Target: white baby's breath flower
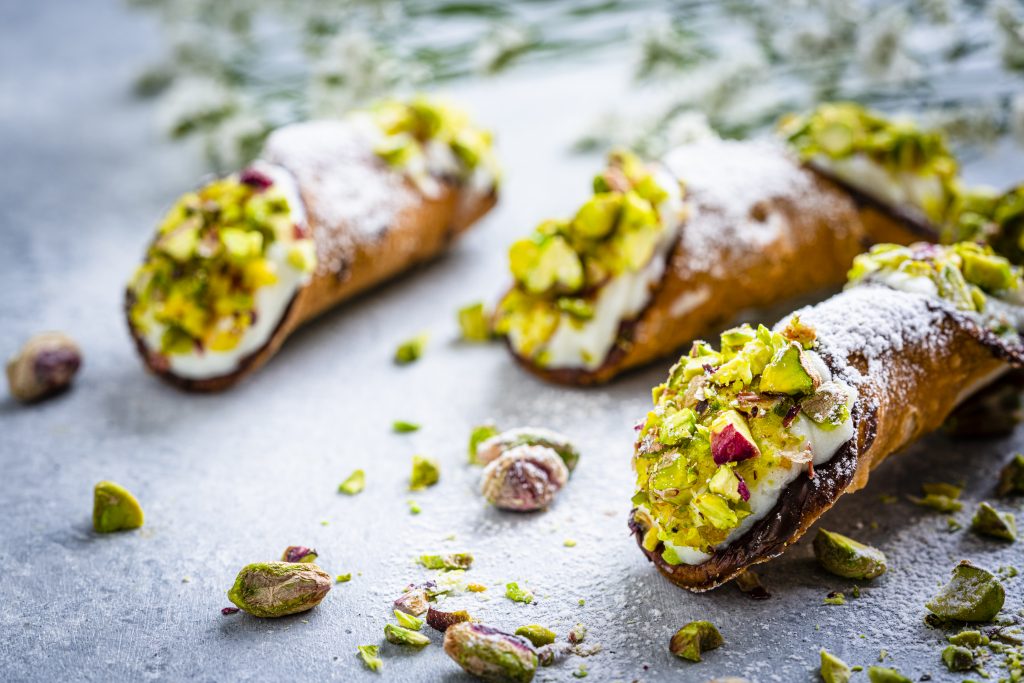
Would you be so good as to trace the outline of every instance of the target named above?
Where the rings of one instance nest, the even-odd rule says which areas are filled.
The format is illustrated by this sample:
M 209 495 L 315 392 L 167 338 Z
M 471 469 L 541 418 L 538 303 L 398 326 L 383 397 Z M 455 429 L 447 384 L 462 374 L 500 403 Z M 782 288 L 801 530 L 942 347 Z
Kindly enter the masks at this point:
M 227 118 L 211 132 L 208 138 L 208 153 L 217 169 L 230 169 L 240 167 L 253 159 L 268 128 L 267 124 L 255 114 L 241 112 Z
M 919 68 L 906 52 L 904 41 L 907 30 L 910 24 L 910 19 L 904 8 L 897 6 L 891 6 L 880 11 L 864 28 L 859 37 L 857 49 L 860 66 L 867 76 L 873 79 L 887 81 L 905 81 L 916 77 L 920 72 Z
M 1024 21 L 1014 4 L 1007 0 L 996 3 L 994 11 L 995 19 L 1001 41 L 1001 54 L 1004 65 L 1008 68 L 1014 70 L 1024 70 Z
M 494 73 L 499 71 L 518 55 L 524 52 L 535 43 L 535 38 L 532 32 L 528 27 L 512 24 L 505 24 L 499 26 L 479 42 L 473 54 L 472 60 L 477 71 L 485 73 Z
M 237 105 L 237 98 L 227 86 L 210 78 L 198 76 L 187 76 L 176 79 L 161 102 L 158 113 L 158 119 L 162 128 L 173 137 L 178 137 L 214 126 L 233 111 Z
M 664 143 L 667 150 L 678 146 L 719 137 L 710 125 L 707 118 L 703 113 L 696 111 L 685 111 L 672 118 L 665 128 L 666 132 Z
M 1010 114 L 1010 128 L 1012 133 L 1019 144 L 1024 145 L 1024 94 L 1016 94 L 1011 101 Z
M 331 39 L 319 60 L 314 64 L 309 89 L 310 109 L 314 117 L 338 117 L 354 107 L 393 88 L 402 80 L 402 72 L 397 62 L 370 36 L 362 31 L 353 30 L 339 34 Z

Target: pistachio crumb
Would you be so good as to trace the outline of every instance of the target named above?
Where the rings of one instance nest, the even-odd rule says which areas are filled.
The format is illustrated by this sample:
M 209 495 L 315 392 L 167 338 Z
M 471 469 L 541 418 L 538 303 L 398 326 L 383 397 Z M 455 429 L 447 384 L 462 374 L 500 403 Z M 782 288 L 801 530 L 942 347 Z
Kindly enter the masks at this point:
M 345 574 L 340 574 L 335 577 L 335 583 L 346 583 L 351 581 L 352 575 L 350 572 Z
M 406 501 L 409 509 L 410 514 L 417 515 L 421 513 L 422 509 L 418 503 L 411 499 Z
M 357 650 L 358 654 L 368 669 L 372 671 L 380 671 L 383 665 L 383 661 L 379 656 L 379 646 L 373 645 L 358 645 Z
M 419 455 L 414 455 L 412 462 L 412 469 L 410 477 L 409 488 L 412 491 L 419 491 L 436 484 L 440 478 L 440 468 L 439 464 L 436 460 Z
M 393 431 L 397 433 L 409 433 L 417 431 L 421 428 L 420 424 L 402 420 L 397 420 L 393 422 L 392 427 Z
M 457 316 L 463 340 L 473 342 L 486 342 L 492 338 L 491 315 L 483 302 L 476 301 L 459 308 Z
M 700 662 L 702 653 L 706 651 L 720 647 L 724 641 L 718 629 L 708 621 L 695 621 L 687 624 L 674 634 L 670 641 L 670 652 L 678 657 L 694 662 Z
M 820 664 L 819 673 L 823 683 L 848 683 L 851 674 L 851 670 L 847 664 L 839 658 L 823 649 L 820 649 Z
M 394 362 L 399 365 L 404 365 L 412 363 L 420 359 L 426 347 L 429 337 L 426 333 L 422 333 L 414 337 L 401 343 L 397 348 L 394 355 Z
M 510 582 L 506 584 L 505 596 L 514 602 L 519 602 L 528 604 L 533 602 L 534 597 L 533 593 L 525 589 L 521 589 L 516 582 Z
M 843 592 L 833 591 L 823 600 L 824 604 L 831 605 L 845 605 L 846 603 L 845 596 Z
M 420 630 L 425 622 L 416 616 L 395 608 L 393 612 L 397 620 L 402 627 L 416 631 Z
M 566 547 L 570 547 L 568 548 L 574 547 L 578 544 L 577 543 L 576 541 L 572 539 L 567 539 L 563 541 L 563 546 Z
M 338 487 L 338 492 L 348 495 L 356 495 L 362 492 L 365 488 L 365 472 L 361 469 L 357 469 L 350 474 Z
M 473 562 L 473 556 L 469 553 L 451 553 L 443 555 L 423 555 L 418 557 L 417 562 L 424 567 L 428 569 L 449 571 L 454 570 L 462 570 L 470 568 Z

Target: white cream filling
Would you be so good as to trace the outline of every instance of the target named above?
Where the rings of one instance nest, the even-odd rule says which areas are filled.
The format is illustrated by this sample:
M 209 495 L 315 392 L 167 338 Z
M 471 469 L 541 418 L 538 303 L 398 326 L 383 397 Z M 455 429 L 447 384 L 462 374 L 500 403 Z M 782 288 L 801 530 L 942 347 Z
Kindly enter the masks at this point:
M 244 331 L 239 342 L 234 348 L 224 351 L 205 350 L 186 354 L 166 354 L 170 371 L 176 376 L 188 379 L 207 379 L 226 375 L 237 370 L 241 361 L 264 346 L 269 340 L 297 291 L 311 279 L 312 274 L 300 271 L 288 262 L 288 251 L 293 242 L 276 241 L 267 251 L 266 257 L 274 266 L 278 282 L 258 288 L 254 296 L 255 323 Z M 302 225 L 307 221 L 296 182 L 290 173 L 282 167 L 262 162 L 256 162 L 251 166 L 272 178 L 275 186 L 285 194 L 291 213 L 292 223 Z M 143 339 L 148 349 L 159 350 L 165 326 L 152 320 Z
M 664 229 L 651 259 L 645 267 L 638 271 L 621 273 L 602 286 L 593 305 L 593 318 L 582 322 L 568 313 L 561 313 L 557 328 L 543 349 L 546 368 L 582 368 L 594 370 L 601 366 L 614 345 L 622 322 L 639 314 L 649 302 L 653 286 L 661 280 L 667 266 L 667 257 L 678 236 L 684 214 L 684 206 L 682 192 L 677 181 L 661 168 L 655 172 L 656 180 L 670 195 L 659 205 L 659 215 Z M 516 330 L 512 330 L 509 336 L 514 348 L 521 348 Z
M 857 153 L 848 157 L 836 159 L 821 155 L 812 158 L 811 164 L 830 172 L 842 181 L 880 201 L 893 205 L 911 206 L 917 208 L 927 217 L 931 215 L 930 208 L 941 204 L 945 192 L 940 179 L 934 176 L 923 176 L 903 171 L 894 172 L 862 153 Z
M 722 549 L 743 535 L 774 508 L 783 490 L 803 472 L 807 471 L 807 464 L 791 463 L 787 466 L 781 463 L 756 481 L 747 481 L 751 514 L 743 519 L 715 549 Z M 831 429 L 824 428 L 800 413 L 789 427 L 791 434 L 802 437 L 811 451 L 813 465 L 820 466 L 828 462 L 842 446 L 854 436 L 853 416 L 848 416 L 845 421 Z M 683 563 L 693 565 L 707 561 L 712 555 L 697 548 L 681 546 L 665 541 L 665 546 L 672 548 Z M 805 351 L 805 358 L 824 382 L 833 380 L 832 373 L 821 357 L 815 351 Z M 847 408 L 851 410 L 856 396 L 855 390 L 844 382 L 837 381 L 847 394 Z

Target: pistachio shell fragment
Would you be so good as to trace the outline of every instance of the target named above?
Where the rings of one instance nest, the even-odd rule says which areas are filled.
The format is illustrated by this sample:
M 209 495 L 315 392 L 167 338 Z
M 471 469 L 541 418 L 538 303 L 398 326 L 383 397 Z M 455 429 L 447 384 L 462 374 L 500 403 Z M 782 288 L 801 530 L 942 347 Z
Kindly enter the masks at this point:
M 1003 586 L 993 574 L 964 560 L 953 569 L 951 580 L 924 606 L 941 619 L 974 622 L 990 622 L 1002 608 L 1005 598 Z
M 555 632 L 539 624 L 531 624 L 519 627 L 515 632 L 515 635 L 526 637 L 536 648 L 554 643 L 556 636 Z
M 16 355 L 10 358 L 6 366 L 6 371 L 11 395 L 21 402 L 29 403 L 53 396 L 65 390 L 70 386 L 82 363 L 82 356 L 80 348 L 70 337 L 59 332 L 48 332 L 33 336 L 26 342 Z
M 1024 493 L 1024 455 L 1020 454 L 1016 454 L 1001 471 L 997 491 L 998 495 L 1005 496 Z
M 974 666 L 974 657 L 972 652 L 965 647 L 956 645 L 948 645 L 942 652 L 941 657 L 943 662 L 949 671 L 954 672 L 971 670 Z
M 821 678 L 824 683 L 848 683 L 852 674 L 850 667 L 839 658 L 823 649 L 820 649 L 820 664 L 819 673 Z
M 462 623 L 453 626 L 446 631 L 443 645 L 445 653 L 468 673 L 484 680 L 496 683 L 530 683 L 533 679 L 538 663 L 538 657 L 532 645 L 524 639 L 480 624 Z
M 528 426 L 520 428 L 508 430 L 493 435 L 477 445 L 476 452 L 476 462 L 486 465 L 496 459 L 502 454 L 522 445 L 544 446 L 556 452 L 562 459 L 569 471 L 573 471 L 579 460 L 580 454 L 568 437 L 549 429 Z
M 385 639 L 394 644 L 422 647 L 430 644 L 430 639 L 426 636 L 413 630 L 392 624 L 385 624 L 384 629 Z
M 978 534 L 1012 542 L 1016 540 L 1017 533 L 1014 514 L 1006 512 L 1000 512 L 987 502 L 982 502 L 978 506 L 972 520 L 971 528 Z
M 330 590 L 332 585 L 332 577 L 314 564 L 281 562 L 251 563 L 240 571 L 233 586 L 227 594 L 232 603 L 256 617 L 278 617 L 306 611 L 318 605 Z
M 911 679 L 903 675 L 896 670 L 891 668 L 875 666 L 868 667 L 868 676 L 870 683 L 912 683 Z
M 820 565 L 828 571 L 838 576 L 854 579 L 873 579 L 884 573 L 887 567 L 885 555 L 877 549 L 861 543 L 843 535 L 823 529 L 819 529 L 813 543 L 814 553 Z
M 694 662 L 700 662 L 702 653 L 719 647 L 725 642 L 715 626 L 707 621 L 695 621 L 687 624 L 673 635 L 670 641 L 670 652 L 678 657 Z
M 95 531 L 101 533 L 106 533 L 133 529 L 141 527 L 144 522 L 144 513 L 138 501 L 131 493 L 121 486 L 113 482 L 107 481 L 101 481 L 94 486 L 93 526 Z

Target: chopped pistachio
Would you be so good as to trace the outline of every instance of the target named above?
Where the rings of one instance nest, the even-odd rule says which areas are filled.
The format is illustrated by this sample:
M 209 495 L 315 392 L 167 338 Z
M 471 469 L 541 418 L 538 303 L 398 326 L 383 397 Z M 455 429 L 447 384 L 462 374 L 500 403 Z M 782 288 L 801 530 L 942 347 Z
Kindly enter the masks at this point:
M 228 592 L 228 598 L 237 606 L 256 617 L 278 617 L 306 611 L 318 605 L 331 589 L 331 577 L 316 565 L 307 563 L 269 562 L 248 564 L 240 571 L 233 586 Z
M 1002 585 L 991 572 L 976 566 L 965 560 L 958 564 L 953 570 L 951 579 L 925 606 L 940 619 L 974 622 L 990 622 L 1002 608 L 1005 598 L 1005 593 Z
M 988 644 L 989 640 L 987 636 L 982 635 L 980 631 L 974 630 L 966 630 L 946 638 L 951 644 L 970 648 L 982 646 Z
M 833 591 L 823 600 L 824 604 L 840 606 L 846 605 L 845 594 L 842 592 Z
M 426 636 L 413 630 L 387 623 L 384 627 L 384 634 L 387 641 L 395 644 L 404 645 L 408 645 L 416 647 L 422 647 L 430 644 L 430 639 Z
M 573 677 L 581 679 L 588 677 L 588 670 L 586 666 L 581 664 L 578 669 L 572 672 Z
M 399 611 L 417 617 L 427 613 L 429 608 L 428 595 L 424 588 L 410 586 L 401 596 L 394 601 L 394 608 Z
M 534 597 L 533 593 L 525 589 L 521 589 L 516 582 L 511 582 L 506 584 L 505 596 L 509 599 L 515 602 L 527 603 L 532 603 Z
M 1024 493 L 1024 455 L 1020 454 L 1016 454 L 1004 467 L 1001 472 L 997 489 L 998 495 L 1003 496 Z
M 400 344 L 397 348 L 394 355 L 394 363 L 401 365 L 409 364 L 416 361 L 422 356 L 429 338 L 426 333 L 422 333 Z
M 954 645 L 948 645 L 942 652 L 941 656 L 943 662 L 951 672 L 964 671 L 971 670 L 974 666 L 974 657 L 972 652 L 965 647 Z
M 911 679 L 908 678 L 892 668 L 874 666 L 868 667 L 868 676 L 870 683 L 912 683 Z
M 479 464 L 477 457 L 477 452 L 479 445 L 488 439 L 500 433 L 500 430 L 492 423 L 475 426 L 471 432 L 468 447 L 469 460 L 471 464 Z
M 419 504 L 412 500 L 408 500 L 407 502 L 410 514 L 417 515 L 421 513 L 422 509 Z
M 303 546 L 288 546 L 282 554 L 281 560 L 285 562 L 300 563 L 314 563 L 318 556 L 316 550 Z
M 379 656 L 379 646 L 373 645 L 358 645 L 357 652 L 366 667 L 372 671 L 380 671 L 383 665 L 383 661 Z
M 490 340 L 492 336 L 491 323 L 491 317 L 482 302 L 475 302 L 458 309 L 458 320 L 463 340 L 474 342 L 484 342 Z
M 418 491 L 434 485 L 440 480 L 440 467 L 438 462 L 433 459 L 418 455 L 414 455 L 413 458 L 409 489 L 412 491 Z
M 427 611 L 426 623 L 436 630 L 444 632 L 454 625 L 465 622 L 473 621 L 470 615 L 466 610 L 460 610 L 448 612 L 429 607 Z
M 578 544 L 575 540 L 571 539 L 567 539 L 563 541 L 563 546 L 566 547 L 574 547 Z
M 886 572 L 886 557 L 881 551 L 840 534 L 823 529 L 819 529 L 813 543 L 814 553 L 820 565 L 828 571 L 841 577 L 855 579 L 873 579 Z
M 350 572 L 345 574 L 340 574 L 335 576 L 335 583 L 346 583 L 351 581 L 352 575 Z
M 694 662 L 700 662 L 702 653 L 719 647 L 725 642 L 716 627 L 708 621 L 695 621 L 687 624 L 673 635 L 670 641 L 670 652 L 678 657 Z
M 907 496 L 911 501 L 920 506 L 932 508 L 937 511 L 949 513 L 961 511 L 963 504 L 958 499 L 963 489 L 947 483 L 927 483 L 922 485 L 922 489 L 925 495 L 923 497 Z
M 470 592 L 479 593 L 488 591 L 485 585 L 477 583 L 468 583 L 466 586 L 466 590 Z
M 556 638 L 555 632 L 539 624 L 532 624 L 519 627 L 514 634 L 527 638 L 535 647 L 540 647 L 554 642 Z
M 416 631 L 420 630 L 425 622 L 424 620 L 398 609 L 394 609 L 393 612 L 397 620 L 402 627 Z
M 395 433 L 408 433 L 417 431 L 421 428 L 421 424 L 400 420 L 393 421 L 392 428 Z
M 820 667 L 819 672 L 821 678 L 824 683 L 848 683 L 852 673 L 848 665 L 839 658 L 823 649 L 820 649 Z
M 1014 514 L 1006 512 L 1000 512 L 987 502 L 982 502 L 978 506 L 972 520 L 972 529 L 979 534 L 1011 542 L 1016 540 L 1016 528 Z
M 427 569 L 440 570 L 451 570 L 466 569 L 470 568 L 473 562 L 473 556 L 469 553 L 452 553 L 454 554 L 436 555 L 424 555 L 417 558 L 417 562 Z
M 578 601 L 578 606 L 582 607 L 585 606 L 585 599 L 580 598 Z
M 586 636 L 587 628 L 582 623 L 578 623 L 570 629 L 567 636 L 568 641 L 572 644 L 576 645 L 583 642 Z
M 365 487 L 365 472 L 361 469 L 357 469 L 344 480 L 338 487 L 338 492 L 350 495 L 356 495 L 363 491 Z
M 538 663 L 538 656 L 531 644 L 519 637 L 477 623 L 460 623 L 446 630 L 444 640 L 444 652 L 470 674 L 484 680 L 506 683 L 529 683 L 533 679 Z
M 144 522 L 144 513 L 137 499 L 125 488 L 113 482 L 107 481 L 101 481 L 94 486 L 93 527 L 96 532 L 105 533 L 134 529 L 142 526 Z

